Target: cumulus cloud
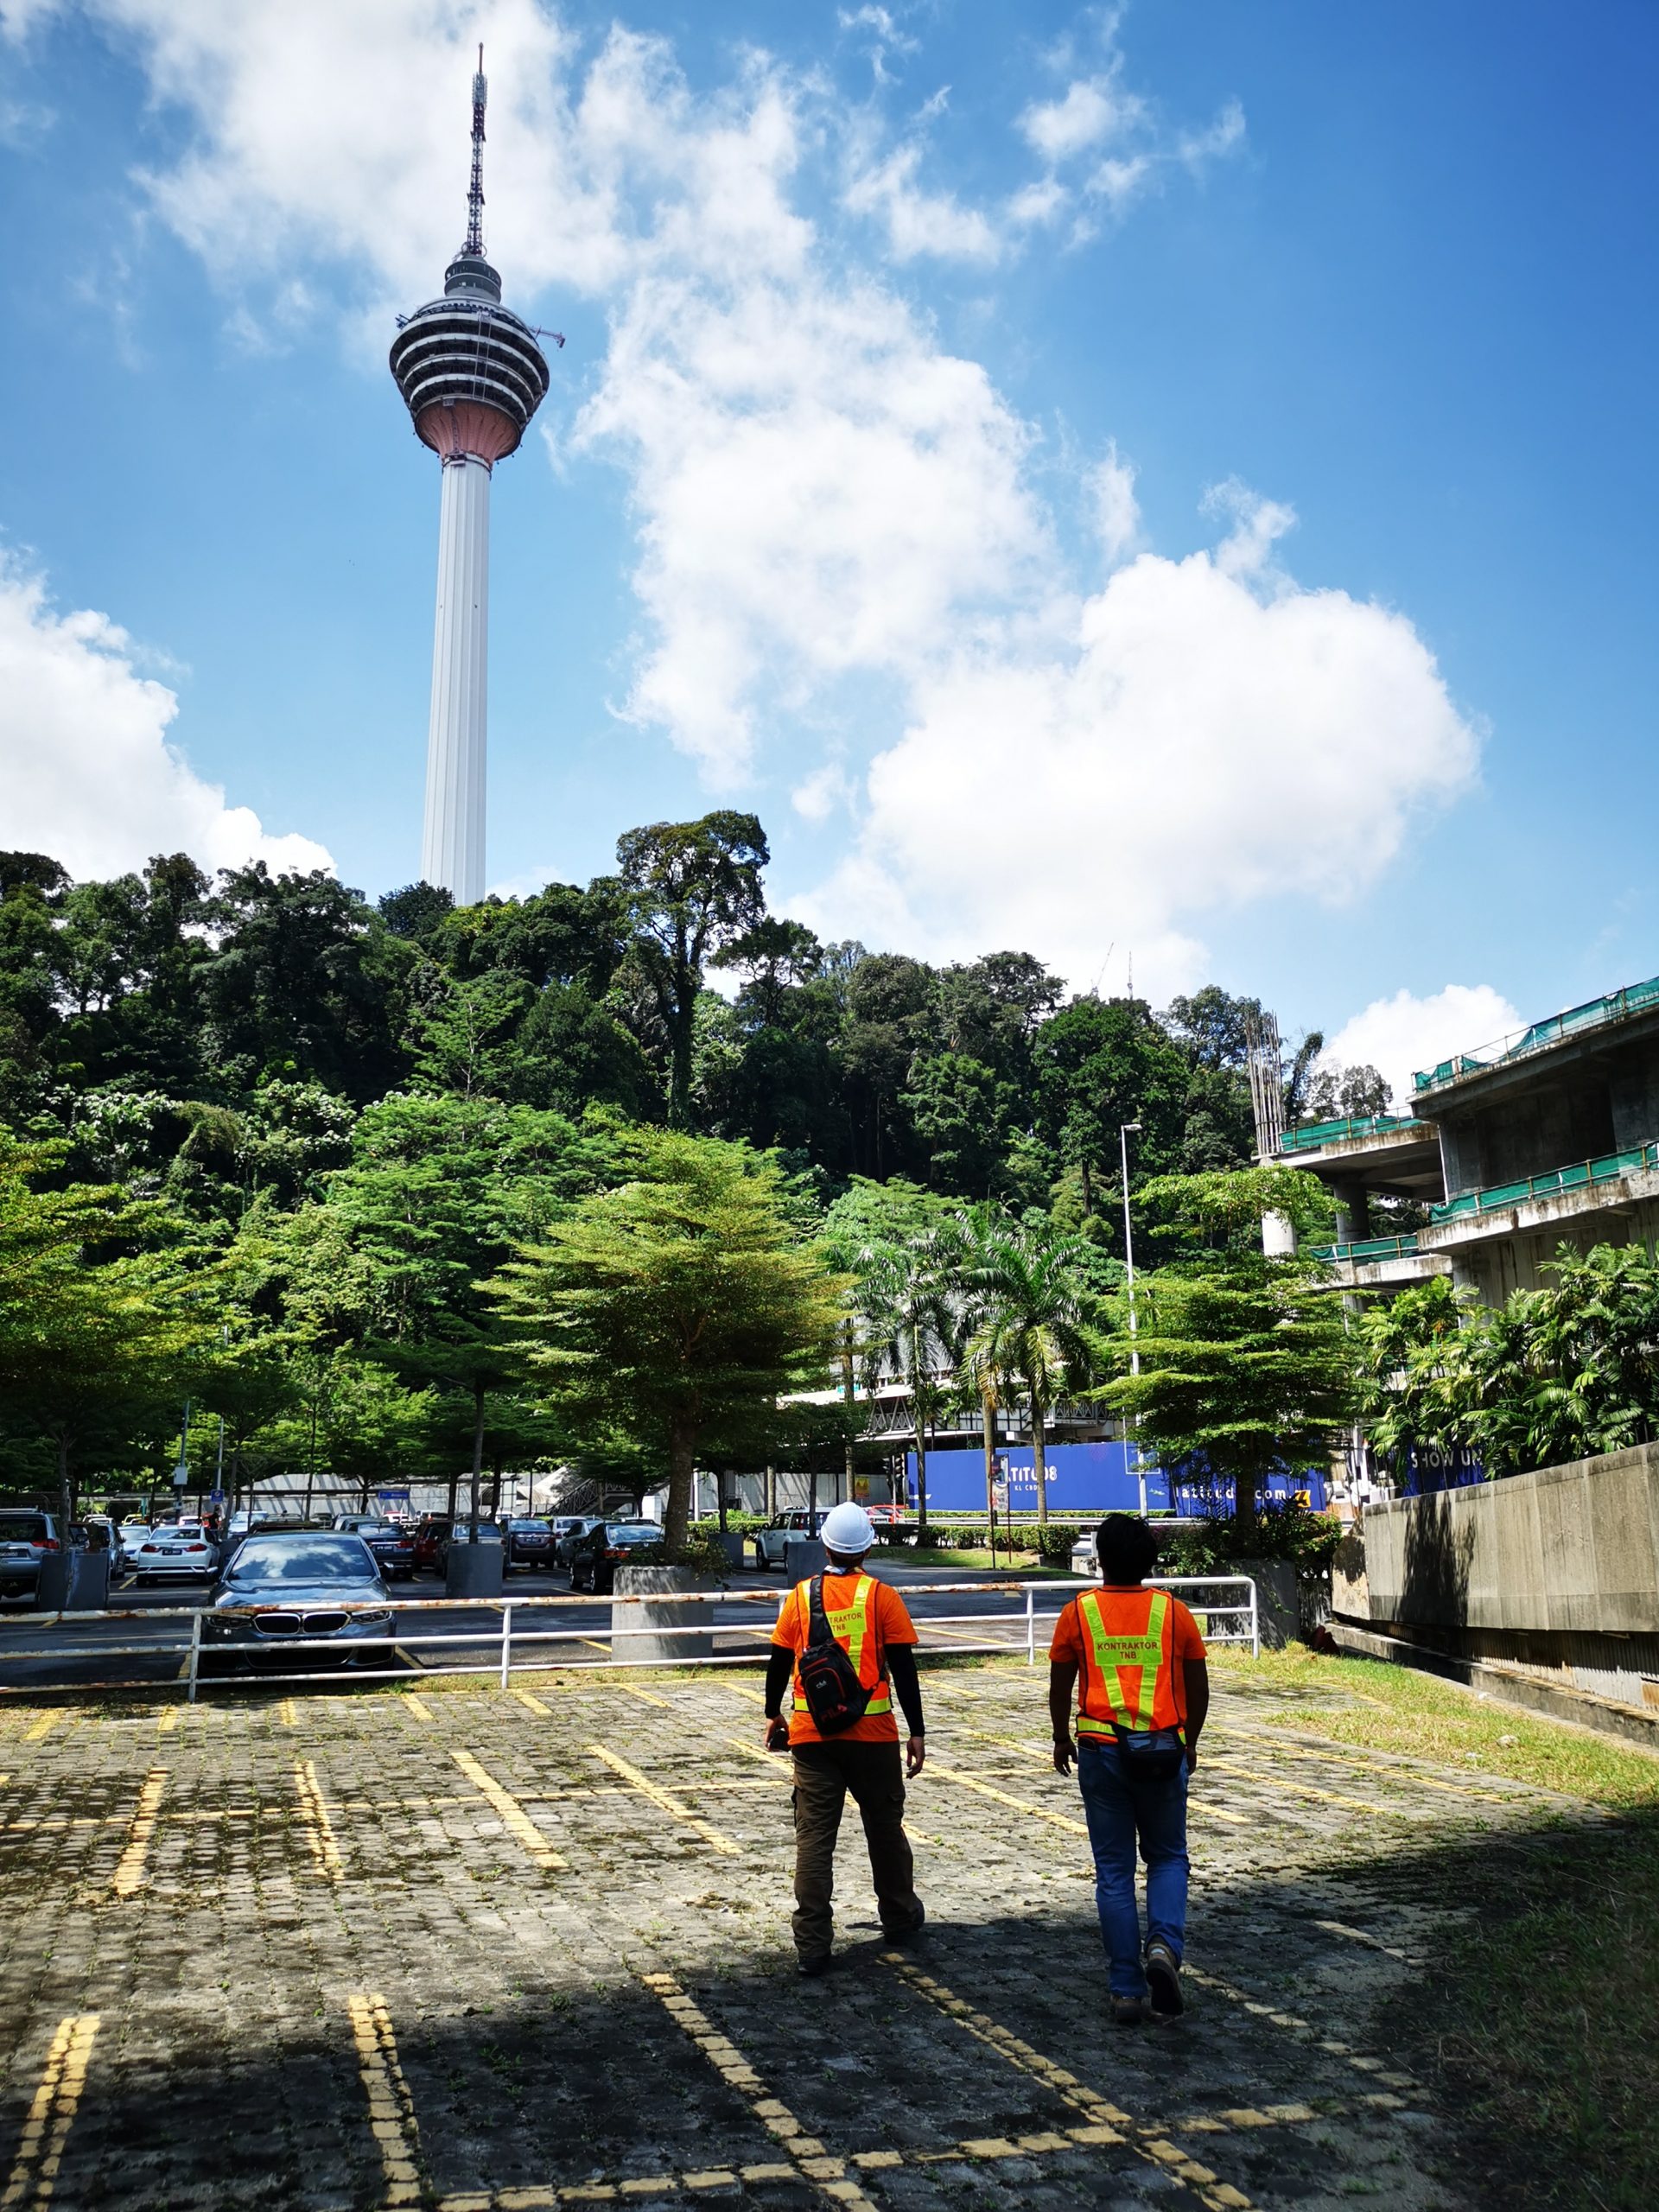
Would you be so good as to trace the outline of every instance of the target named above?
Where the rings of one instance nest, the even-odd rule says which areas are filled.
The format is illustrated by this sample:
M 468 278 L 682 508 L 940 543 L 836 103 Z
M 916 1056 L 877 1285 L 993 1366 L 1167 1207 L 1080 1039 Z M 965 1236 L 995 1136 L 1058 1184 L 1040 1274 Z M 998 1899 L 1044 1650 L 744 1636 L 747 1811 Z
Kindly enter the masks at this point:
M 460 230 L 466 77 L 480 36 L 492 69 L 489 245 L 518 302 L 555 281 L 600 305 L 609 332 L 604 359 L 556 448 L 621 466 L 639 548 L 632 581 L 642 613 L 620 711 L 664 731 L 728 789 L 773 766 L 766 747 L 805 724 L 842 769 L 790 776 L 799 815 L 823 823 L 850 800 L 855 846 L 810 905 L 830 931 L 958 953 L 1023 943 L 1087 981 L 1115 938 L 1157 990 L 1194 980 L 1204 918 L 1258 897 L 1351 898 L 1389 866 L 1415 809 L 1452 798 L 1472 775 L 1476 741 L 1409 621 L 1395 612 L 1296 582 L 1275 561 L 1290 512 L 1230 485 L 1214 496 L 1219 542 L 1179 560 L 1143 543 L 1131 467 L 1114 448 L 1077 470 L 1064 495 L 1092 526 L 1104 581 L 1084 590 L 1068 575 L 1036 461 L 1044 437 L 866 252 L 873 233 L 891 264 L 948 257 L 986 266 L 1043 226 L 1121 209 L 1153 184 L 1236 149 L 1243 118 L 1229 107 L 1206 131 L 1172 130 L 1107 60 L 1012 118 L 1042 173 L 991 213 L 967 207 L 931 181 L 919 147 L 937 101 L 893 143 L 823 83 L 750 51 L 715 91 L 693 91 L 667 41 L 617 28 L 588 49 L 535 0 L 82 0 L 143 54 L 155 92 L 191 118 L 188 150 L 145 184 L 155 207 L 244 302 L 256 288 L 269 317 L 296 282 L 353 297 L 365 317 L 429 294 Z M 898 45 L 893 16 L 855 7 L 842 28 Z M 872 728 L 899 731 L 859 776 L 851 742 Z M 874 229 L 842 235 L 846 194 Z
M 1385 1077 L 1397 1108 L 1409 1104 L 1414 1071 L 1431 1068 L 1459 1052 L 1472 1052 L 1520 1028 L 1522 1018 L 1513 1005 L 1491 985 L 1449 984 L 1438 992 L 1421 998 L 1402 988 L 1392 996 L 1378 999 L 1349 1019 L 1328 1043 L 1325 1058 L 1334 1064 L 1373 1065 Z
M 1122 88 L 1120 66 L 1106 73 L 1071 82 L 1059 99 L 1030 104 L 1019 118 L 1018 129 L 1033 149 L 1054 166 L 1108 140 L 1121 137 L 1141 126 L 1147 116 L 1146 102 Z
M 58 613 L 41 579 L 10 563 L 0 571 L 0 844 L 52 855 L 79 877 L 105 876 L 141 866 L 152 854 L 185 849 L 209 870 L 263 858 L 275 870 L 333 867 L 326 849 L 302 836 L 268 836 L 251 809 L 228 804 L 223 790 L 200 779 L 167 740 L 179 702 L 167 685 L 139 671 L 131 639 L 105 614 L 90 611 Z
M 1082 604 L 1063 653 L 970 649 L 918 683 L 912 725 L 871 766 L 859 846 L 812 903 L 813 917 L 837 935 L 878 913 L 893 934 L 945 954 L 969 954 L 1001 943 L 1027 943 L 1086 982 L 1111 941 L 1134 943 L 1138 972 L 1156 995 L 1196 981 L 1201 953 L 1189 931 L 1193 921 L 1266 896 L 1342 903 L 1374 884 L 1397 853 L 1416 809 L 1457 794 L 1474 774 L 1478 745 L 1421 639 L 1401 615 L 1338 590 L 1304 588 L 1269 562 L 1271 541 L 1289 517 L 1231 493 L 1232 531 L 1219 546 L 1177 560 L 1143 551 Z
M 925 149 L 913 139 L 855 171 L 843 195 L 843 203 L 851 213 L 878 217 L 885 225 L 893 257 L 901 263 L 925 257 L 989 264 L 1001 257 L 1005 240 L 982 211 L 965 206 L 953 195 L 925 188 L 918 181 Z

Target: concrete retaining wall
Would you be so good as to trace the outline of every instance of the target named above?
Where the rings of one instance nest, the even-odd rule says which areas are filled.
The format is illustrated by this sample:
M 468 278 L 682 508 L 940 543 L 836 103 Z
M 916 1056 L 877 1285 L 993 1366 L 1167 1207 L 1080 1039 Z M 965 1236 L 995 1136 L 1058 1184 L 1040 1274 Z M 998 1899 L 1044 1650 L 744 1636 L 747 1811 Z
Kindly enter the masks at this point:
M 1511 1667 L 1639 1706 L 1659 1707 L 1659 1446 L 1643 1447 L 1371 1509 L 1333 1562 L 1333 1614 L 1442 1654 Z

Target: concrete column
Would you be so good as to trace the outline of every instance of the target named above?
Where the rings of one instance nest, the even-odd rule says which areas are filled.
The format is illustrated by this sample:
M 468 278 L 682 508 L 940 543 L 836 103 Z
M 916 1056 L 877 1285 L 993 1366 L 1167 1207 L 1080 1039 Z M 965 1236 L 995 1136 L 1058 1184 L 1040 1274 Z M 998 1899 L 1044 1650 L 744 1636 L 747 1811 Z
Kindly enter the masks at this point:
M 1263 1253 L 1268 1256 L 1294 1256 L 1297 1249 L 1294 1227 L 1288 1217 L 1274 1212 L 1263 1215 L 1262 1228 Z
M 489 465 L 471 454 L 445 459 L 442 472 L 442 506 L 422 873 L 425 880 L 450 891 L 458 906 L 481 899 L 486 884 L 486 787 Z
M 1332 1181 L 1332 1187 L 1337 1211 L 1336 1238 L 1338 1244 L 1366 1241 L 1370 1234 L 1368 1199 L 1364 1185 L 1355 1177 Z

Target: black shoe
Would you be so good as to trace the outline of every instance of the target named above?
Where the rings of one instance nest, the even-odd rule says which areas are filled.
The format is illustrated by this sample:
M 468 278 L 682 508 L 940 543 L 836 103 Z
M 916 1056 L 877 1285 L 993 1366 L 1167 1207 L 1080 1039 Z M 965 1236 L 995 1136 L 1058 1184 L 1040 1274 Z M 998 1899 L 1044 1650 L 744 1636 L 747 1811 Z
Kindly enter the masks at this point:
M 810 1978 L 820 1977 L 829 1971 L 831 1966 L 832 1954 L 826 1952 L 822 1954 L 799 1955 L 798 1958 L 798 1971 L 801 1976 Z
M 1146 1973 L 1149 1986 L 1151 2011 L 1155 2018 L 1174 2018 L 1184 2012 L 1184 1999 L 1180 1984 L 1179 1962 L 1167 1945 L 1160 1941 L 1148 1945 L 1146 1958 Z
M 906 1926 L 899 1929 L 884 1929 L 885 1939 L 891 1944 L 902 1944 L 920 1932 L 925 1924 L 926 1916 L 924 1903 L 918 1897 L 916 1901 L 914 1916 Z

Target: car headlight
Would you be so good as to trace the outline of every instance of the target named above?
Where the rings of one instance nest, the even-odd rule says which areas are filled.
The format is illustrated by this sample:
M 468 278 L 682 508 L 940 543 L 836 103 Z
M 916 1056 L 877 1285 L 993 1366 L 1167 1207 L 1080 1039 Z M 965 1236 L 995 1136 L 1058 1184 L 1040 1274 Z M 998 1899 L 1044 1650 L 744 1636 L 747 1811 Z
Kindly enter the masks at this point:
M 390 1626 L 392 1621 L 392 1613 L 388 1610 L 377 1610 L 358 1612 L 352 1617 L 353 1624 L 359 1628 L 382 1629 Z

